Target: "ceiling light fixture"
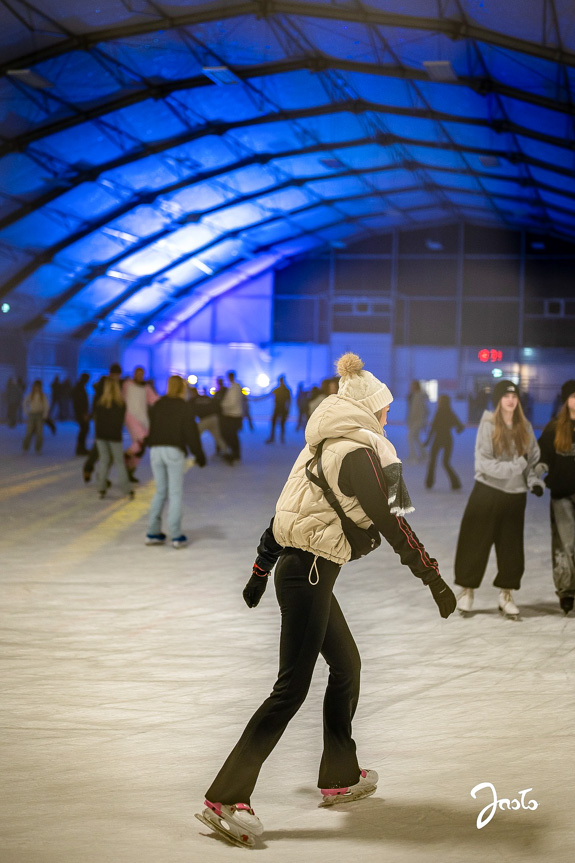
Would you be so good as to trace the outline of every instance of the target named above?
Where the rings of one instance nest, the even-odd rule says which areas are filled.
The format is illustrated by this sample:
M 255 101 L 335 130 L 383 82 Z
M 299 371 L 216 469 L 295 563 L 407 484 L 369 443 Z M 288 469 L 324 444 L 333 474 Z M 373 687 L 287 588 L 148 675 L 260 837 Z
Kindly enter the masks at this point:
M 213 275 L 214 270 L 198 258 L 192 258 L 191 261 L 197 268 L 208 275 Z
M 206 66 L 202 68 L 203 74 L 218 85 L 229 85 L 241 83 L 241 79 L 228 67 L 223 65 L 221 66 Z
M 500 166 L 500 161 L 497 156 L 489 155 L 479 155 L 479 160 L 482 165 L 487 168 L 492 168 Z
M 6 74 L 12 78 L 20 82 L 36 89 L 44 90 L 53 88 L 54 84 L 50 81 L 37 73 L 29 69 L 9 69 Z
M 435 82 L 452 83 L 457 82 L 458 79 L 454 69 L 450 61 L 424 61 L 423 64 L 430 79 Z

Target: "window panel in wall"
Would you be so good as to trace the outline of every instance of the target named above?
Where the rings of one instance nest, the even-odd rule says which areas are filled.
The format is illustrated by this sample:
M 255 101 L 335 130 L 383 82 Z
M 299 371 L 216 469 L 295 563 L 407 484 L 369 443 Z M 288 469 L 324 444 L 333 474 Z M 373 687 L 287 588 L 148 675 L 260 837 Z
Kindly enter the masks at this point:
M 491 347 L 497 347 L 501 345 L 512 346 L 518 344 L 519 319 L 519 303 L 515 301 L 507 301 L 485 302 L 465 300 L 462 307 L 462 345 L 483 345 Z
M 520 259 L 516 258 L 511 260 L 491 259 L 493 260 L 466 259 L 464 263 L 463 284 L 463 296 L 477 296 L 518 297 L 520 292 Z
M 535 347 L 564 347 L 571 348 L 575 347 L 575 318 L 526 318 L 524 325 L 524 344 Z
M 328 292 L 329 284 L 329 261 L 325 259 L 315 259 L 296 263 L 275 272 L 274 289 L 275 293 L 283 295 L 290 294 L 307 294 L 312 295 Z
M 519 256 L 521 251 L 521 233 L 482 226 L 472 226 L 466 225 L 464 236 L 464 252 L 470 254 L 496 254 L 500 255 L 505 254 Z
M 335 262 L 334 290 L 336 294 L 357 295 L 389 294 L 391 290 L 391 261 L 386 259 L 338 258 Z
M 575 259 L 535 259 L 527 258 L 525 266 L 525 296 L 531 298 L 540 297 L 575 297 Z
M 457 261 L 452 259 L 438 258 L 412 259 L 400 259 L 398 265 L 398 293 L 414 296 L 454 296 L 456 292 L 457 280 Z
M 276 296 L 274 300 L 273 317 L 273 340 L 277 342 L 307 342 L 326 343 L 329 339 L 329 314 L 327 301 L 314 298 L 299 297 L 294 299 L 286 298 L 280 298 Z
M 449 301 L 413 300 L 409 302 L 408 312 L 409 316 L 408 335 L 408 344 L 419 345 L 432 345 L 453 346 L 456 341 L 456 303 Z

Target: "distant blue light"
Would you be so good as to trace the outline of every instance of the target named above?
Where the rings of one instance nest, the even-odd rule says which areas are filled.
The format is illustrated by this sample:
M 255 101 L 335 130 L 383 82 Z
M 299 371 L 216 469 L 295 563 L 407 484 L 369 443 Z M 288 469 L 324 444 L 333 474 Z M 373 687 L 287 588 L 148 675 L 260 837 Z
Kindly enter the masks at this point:
M 147 332 L 151 334 L 152 333 L 155 331 L 155 327 L 153 324 L 149 324 L 147 328 Z
M 9 312 L 11 307 L 10 306 L 9 304 L 5 302 L 0 307 L 2 312 L 6 314 L 7 313 Z

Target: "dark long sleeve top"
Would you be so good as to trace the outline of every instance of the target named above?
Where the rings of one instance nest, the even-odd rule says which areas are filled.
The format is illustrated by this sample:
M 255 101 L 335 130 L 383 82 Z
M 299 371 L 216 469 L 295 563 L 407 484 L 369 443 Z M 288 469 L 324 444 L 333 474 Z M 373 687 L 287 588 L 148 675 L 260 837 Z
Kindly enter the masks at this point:
M 408 566 L 412 573 L 426 584 L 439 573 L 437 561 L 430 557 L 404 517 L 394 515 L 390 511 L 385 477 L 379 460 L 373 457 L 373 451 L 367 448 L 358 448 L 345 456 L 342 463 L 338 480 L 339 487 L 345 496 L 356 497 L 362 508 L 378 530 L 399 556 L 402 564 Z M 274 539 L 272 528 L 273 519 L 261 538 L 256 563 L 263 570 L 270 571 L 284 549 Z
M 157 446 L 172 446 L 180 449 L 187 454 L 188 450 L 195 456 L 199 463 L 205 463 L 205 458 L 197 426 L 195 420 L 192 405 L 179 398 L 164 396 L 149 408 L 150 428 L 147 442 L 150 447 Z
M 124 404 L 120 405 L 115 404 L 108 408 L 97 403 L 94 411 L 95 427 L 95 435 L 96 439 L 114 442 L 118 442 L 122 441 L 122 434 L 126 408 Z
M 545 482 L 551 493 L 552 498 L 557 499 L 571 496 L 575 494 L 575 422 L 572 423 L 572 448 L 570 453 L 558 453 L 555 449 L 554 441 L 557 423 L 554 419 L 546 425 L 539 440 L 539 445 L 541 453 L 540 460 L 548 467 L 548 471 Z
M 445 445 L 452 439 L 451 430 L 454 427 L 459 434 L 464 430 L 464 426 L 453 411 L 450 409 L 446 411 L 442 410 L 437 411 L 432 422 L 426 441 L 426 446 L 434 437 L 438 445 Z

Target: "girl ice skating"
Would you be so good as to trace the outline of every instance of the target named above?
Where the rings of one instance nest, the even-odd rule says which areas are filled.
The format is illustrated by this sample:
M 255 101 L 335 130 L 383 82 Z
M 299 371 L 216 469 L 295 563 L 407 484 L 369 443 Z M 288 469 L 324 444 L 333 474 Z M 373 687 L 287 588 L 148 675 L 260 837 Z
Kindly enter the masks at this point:
M 262 537 L 251 577 L 243 593 L 247 606 L 256 607 L 266 587 L 268 576 L 277 560 L 274 585 L 281 612 L 280 673 L 271 693 L 250 720 L 238 742 L 206 793 L 205 810 L 198 818 L 234 843 L 251 845 L 264 829 L 250 802 L 260 769 L 306 698 L 319 653 L 327 661 L 330 671 L 324 702 L 324 747 L 319 769 L 318 785 L 325 805 L 334 805 L 374 794 L 378 779 L 376 771 L 360 767 L 352 734 L 352 721 L 358 703 L 360 663 L 358 650 L 333 590 L 341 565 L 378 544 L 381 533 L 408 568 L 429 587 L 442 617 L 447 618 L 456 608 L 455 596 L 439 574 L 437 562 L 430 558 L 403 516 L 413 509 L 402 476 L 402 465 L 383 431 L 392 397 L 388 387 L 362 368 L 364 363 L 354 354 L 346 354 L 338 361 L 339 393 L 327 397 L 313 413 L 305 429 L 306 445 L 295 462 L 277 504 L 273 521 Z
M 477 433 L 475 452 L 475 483 L 463 516 L 458 540 L 455 563 L 455 583 L 463 588 L 458 597 L 458 608 L 463 615 L 472 610 L 475 589 L 481 584 L 492 546 L 495 545 L 498 570 L 494 585 L 499 591 L 499 609 L 505 616 L 515 619 L 520 615 L 511 591 L 519 589 L 524 569 L 524 519 L 527 489 L 540 493 L 543 486 L 534 469 L 539 459 L 539 449 L 530 424 L 525 418 L 519 400 L 519 389 L 511 380 L 500 380 L 493 390 L 494 412 L 484 411 Z

